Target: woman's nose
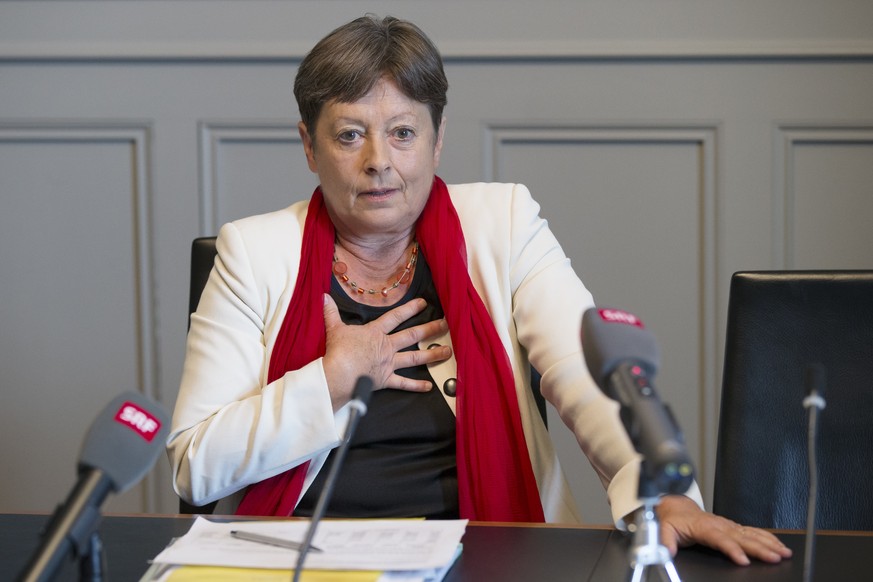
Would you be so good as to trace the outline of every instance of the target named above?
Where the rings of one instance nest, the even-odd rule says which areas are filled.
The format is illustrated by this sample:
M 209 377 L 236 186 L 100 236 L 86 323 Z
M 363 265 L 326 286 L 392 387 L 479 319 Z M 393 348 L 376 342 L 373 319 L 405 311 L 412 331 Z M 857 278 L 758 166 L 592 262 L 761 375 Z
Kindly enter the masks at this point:
M 364 163 L 365 163 L 365 171 L 370 174 L 380 174 L 390 167 L 390 154 L 388 145 L 383 139 L 372 139 L 367 141 L 368 145 L 366 151 Z

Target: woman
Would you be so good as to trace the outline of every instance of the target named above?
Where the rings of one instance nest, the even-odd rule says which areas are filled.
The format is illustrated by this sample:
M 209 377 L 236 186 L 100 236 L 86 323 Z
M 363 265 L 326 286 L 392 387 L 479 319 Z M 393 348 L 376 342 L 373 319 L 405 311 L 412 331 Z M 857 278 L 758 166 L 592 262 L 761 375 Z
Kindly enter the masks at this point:
M 359 517 L 418 516 L 503 521 L 578 521 L 578 516 L 530 390 L 529 365 L 542 371 L 541 392 L 556 408 L 605 484 L 617 526 L 637 509 L 638 459 L 618 418 L 616 407 L 593 383 L 585 367 L 578 339 L 580 316 L 593 302 L 524 186 L 501 184 L 446 185 L 436 175 L 443 143 L 447 84 L 438 50 L 416 26 L 396 19 L 364 17 L 342 26 L 318 43 L 300 65 L 294 88 L 302 119 L 298 126 L 310 168 L 321 183 L 309 202 L 223 226 L 218 236 L 216 264 L 191 323 L 185 367 L 168 446 L 177 494 L 198 505 L 222 498 L 241 514 L 310 515 L 345 425 L 352 388 L 360 375 L 371 376 L 378 388 L 352 442 L 330 509 L 332 514 Z M 791 554 L 773 535 L 705 513 L 696 486 L 688 495 L 665 498 L 659 505 L 664 544 L 674 553 L 678 545 L 699 542 L 720 548 L 738 563 L 748 563 L 748 555 L 775 562 Z

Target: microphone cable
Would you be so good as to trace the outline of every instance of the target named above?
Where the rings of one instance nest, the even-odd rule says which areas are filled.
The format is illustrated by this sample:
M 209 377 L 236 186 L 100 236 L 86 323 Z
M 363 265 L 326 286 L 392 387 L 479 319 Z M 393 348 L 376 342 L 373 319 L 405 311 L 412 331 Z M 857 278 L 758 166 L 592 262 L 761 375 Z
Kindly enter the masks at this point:
M 808 423 L 807 442 L 808 456 L 809 490 L 807 509 L 807 524 L 805 542 L 803 581 L 808 582 L 812 579 L 814 567 L 815 535 L 815 528 L 818 492 L 818 478 L 816 450 L 817 446 L 818 416 L 819 412 L 825 408 L 826 403 L 822 395 L 825 385 L 825 376 L 823 367 L 819 364 L 812 364 L 807 367 L 806 374 L 806 396 L 803 401 L 803 406 L 808 409 Z

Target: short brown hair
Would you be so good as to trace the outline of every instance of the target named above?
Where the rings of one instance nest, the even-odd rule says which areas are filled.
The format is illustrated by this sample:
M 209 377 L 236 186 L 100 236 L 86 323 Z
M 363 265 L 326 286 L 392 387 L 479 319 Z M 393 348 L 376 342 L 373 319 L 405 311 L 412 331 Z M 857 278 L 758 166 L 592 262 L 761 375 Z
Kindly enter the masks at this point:
M 410 98 L 425 104 L 429 107 L 435 130 L 439 128 L 446 103 L 447 82 L 441 57 L 433 42 L 413 23 L 388 16 L 381 20 L 372 15 L 366 15 L 337 28 L 317 43 L 302 61 L 295 78 L 294 92 L 303 122 L 313 135 L 323 104 L 333 100 L 350 104 L 366 95 L 379 79 L 386 76 L 395 82 L 400 90 Z

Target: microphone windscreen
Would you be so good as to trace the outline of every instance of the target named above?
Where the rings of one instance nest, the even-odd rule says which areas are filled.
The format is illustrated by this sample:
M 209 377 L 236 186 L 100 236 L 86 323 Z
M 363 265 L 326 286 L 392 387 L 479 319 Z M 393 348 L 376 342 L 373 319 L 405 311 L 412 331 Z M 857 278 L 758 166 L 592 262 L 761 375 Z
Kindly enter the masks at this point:
M 136 484 L 151 468 L 164 449 L 170 423 L 168 414 L 158 405 L 143 394 L 132 391 L 121 394 L 111 401 L 96 418 L 85 437 L 79 460 L 79 470 L 90 468 L 99 469 L 111 480 L 114 492 L 121 493 Z
M 586 363 L 593 378 L 601 389 L 606 390 L 608 377 L 621 362 L 633 362 L 642 366 L 650 378 L 654 377 L 660 365 L 660 354 L 654 335 L 645 328 L 641 320 L 633 314 L 617 309 L 591 307 L 583 315 L 581 338 L 583 351 Z

